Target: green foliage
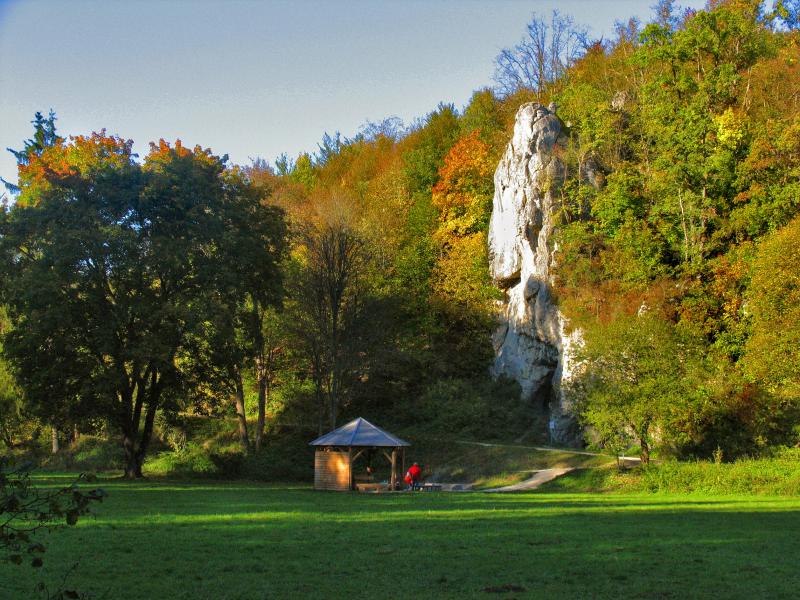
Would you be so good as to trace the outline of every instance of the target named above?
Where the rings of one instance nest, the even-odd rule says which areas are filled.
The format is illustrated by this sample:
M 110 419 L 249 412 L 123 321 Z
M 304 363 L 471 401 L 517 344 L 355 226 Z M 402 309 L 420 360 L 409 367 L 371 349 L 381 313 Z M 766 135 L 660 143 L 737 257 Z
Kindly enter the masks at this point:
M 54 111 L 51 109 L 46 119 L 41 112 L 37 111 L 32 122 L 34 129 L 34 134 L 32 138 L 25 141 L 22 149 L 17 151 L 12 149 L 8 149 L 15 158 L 18 164 L 22 166 L 28 165 L 33 158 L 40 156 L 45 149 L 63 142 L 63 139 L 57 135 L 55 123 L 57 119 Z M 11 193 L 18 193 L 22 190 L 20 187 L 0 178 L 0 180 Z
M 474 92 L 461 117 L 459 123 L 462 136 L 477 131 L 482 141 L 493 146 L 496 155 L 492 158 L 498 158 L 506 140 L 506 132 L 500 103 L 490 88 Z
M 641 220 L 646 214 L 645 200 L 643 196 L 643 184 L 641 174 L 635 171 L 630 167 L 621 167 L 609 175 L 606 179 L 606 185 L 593 201 L 592 208 L 592 216 L 596 219 L 599 230 L 609 238 L 614 238 L 621 226 L 628 221 Z
M 457 113 L 452 105 L 441 103 L 438 108 L 427 116 L 422 127 L 418 129 L 405 140 L 410 147 L 402 156 L 409 188 L 412 193 L 419 191 L 429 192 L 438 180 L 438 172 L 443 163 L 445 155 L 456 140 L 459 132 L 459 123 Z
M 289 173 L 289 179 L 294 182 L 299 183 L 310 189 L 315 184 L 316 176 L 314 166 L 310 155 L 306 153 L 301 153 L 298 157 Z
M 678 18 L 665 2 L 655 22 L 645 26 L 637 40 L 634 28 L 606 47 L 591 47 L 573 67 L 557 91 L 559 114 L 569 127 L 570 139 L 563 158 L 572 172 L 562 189 L 564 224 L 558 233 L 560 254 L 556 285 L 562 309 L 575 325 L 587 327 L 587 353 L 612 350 L 591 331 L 618 312 L 632 312 L 642 304 L 706 338 L 694 354 L 707 357 L 706 367 L 693 369 L 692 389 L 683 388 L 654 435 L 666 452 L 708 457 L 717 445 L 733 456 L 762 452 L 773 443 L 790 442 L 797 419 L 795 369 L 792 302 L 780 289 L 782 281 L 792 282 L 789 231 L 799 209 L 797 131 L 798 48 L 795 36 L 777 32 L 760 2 L 720 2 Z M 636 431 L 631 423 L 626 431 L 607 423 L 605 442 L 622 448 Z M 783 250 L 771 249 L 759 240 L 786 227 Z M 664 353 L 671 354 L 674 345 L 664 338 Z M 583 165 L 594 165 L 594 177 L 582 171 Z M 782 309 L 768 309 L 771 302 L 781 303 Z M 775 97 L 788 98 L 776 108 Z M 608 406 L 621 398 L 611 394 Z
M 44 468 L 51 469 L 64 469 L 89 473 L 124 470 L 125 464 L 125 458 L 123 450 L 120 446 L 118 440 L 103 434 L 83 434 L 75 441 L 64 447 L 56 454 L 47 456 L 40 460 Z
M 66 487 L 50 491 L 43 491 L 34 487 L 31 482 L 29 466 L 14 466 L 9 464 L 6 458 L 0 456 L 0 551 L 3 555 L 3 559 L 15 565 L 30 561 L 30 565 L 37 568 L 43 565 L 42 556 L 45 552 L 45 547 L 36 537 L 42 530 L 65 524 L 72 526 L 78 522 L 79 518 L 89 513 L 91 503 L 102 501 L 106 494 L 102 489 L 87 491 L 79 489 L 77 481 Z
M 618 229 L 608 250 L 604 252 L 601 258 L 607 276 L 628 284 L 645 284 L 668 272 L 663 260 L 665 249 L 663 240 L 644 222 L 628 218 Z
M 580 400 L 578 411 L 583 422 L 590 427 L 597 444 L 619 454 L 633 442 L 639 446 L 643 462 L 649 462 L 651 448 L 655 446 L 667 447 L 681 440 L 681 431 L 675 424 L 695 403 L 703 400 L 703 389 L 698 387 L 695 379 L 699 365 L 697 350 L 690 338 L 682 339 L 672 325 L 649 311 L 636 316 L 621 316 L 606 325 L 599 325 L 585 332 L 585 345 L 578 353 L 582 371 L 574 386 Z
M 23 399 L 22 392 L 18 385 L 4 356 L 2 343 L 0 343 L 0 442 L 9 447 L 13 445 L 16 432 L 20 428 L 22 419 Z M 8 330 L 9 324 L 5 310 L 0 306 L 0 337 Z

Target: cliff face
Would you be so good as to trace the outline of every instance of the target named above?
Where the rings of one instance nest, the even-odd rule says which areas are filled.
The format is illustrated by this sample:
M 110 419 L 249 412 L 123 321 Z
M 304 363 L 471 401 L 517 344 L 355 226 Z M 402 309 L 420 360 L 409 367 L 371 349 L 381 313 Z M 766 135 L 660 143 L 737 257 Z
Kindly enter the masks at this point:
M 550 285 L 556 247 L 553 238 L 559 207 L 558 191 L 566 175 L 565 166 L 558 156 L 566 141 L 561 122 L 554 113 L 554 107 L 546 108 L 534 102 L 521 106 L 517 113 L 513 136 L 494 175 L 495 191 L 488 238 L 491 274 L 496 284 L 506 291 L 500 309 L 500 324 L 493 337 L 496 358 L 493 369 L 495 376 L 506 375 L 521 384 L 523 398 L 549 414 L 549 430 L 554 442 L 573 445 L 579 442 L 580 434 L 571 411 L 571 404 L 562 387 L 574 371 L 573 351 L 580 342 L 580 332 L 565 333 L 566 322 L 551 298 Z

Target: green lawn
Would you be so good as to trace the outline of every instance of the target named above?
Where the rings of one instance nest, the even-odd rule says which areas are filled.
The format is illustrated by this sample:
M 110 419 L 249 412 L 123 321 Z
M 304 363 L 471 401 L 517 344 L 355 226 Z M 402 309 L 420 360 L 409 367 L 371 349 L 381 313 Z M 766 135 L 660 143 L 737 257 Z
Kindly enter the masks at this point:
M 110 495 L 96 510 L 96 516 L 43 537 L 48 549 L 43 570 L 0 564 L 0 599 L 32 598 L 35 581 L 43 579 L 52 586 L 74 561 L 79 563 L 67 584 L 99 599 L 423 598 L 797 598 L 800 585 L 797 550 L 800 537 L 800 497 L 764 497 L 535 493 L 502 495 L 481 493 L 356 495 L 250 483 L 181 483 L 158 481 L 135 483 L 101 482 Z

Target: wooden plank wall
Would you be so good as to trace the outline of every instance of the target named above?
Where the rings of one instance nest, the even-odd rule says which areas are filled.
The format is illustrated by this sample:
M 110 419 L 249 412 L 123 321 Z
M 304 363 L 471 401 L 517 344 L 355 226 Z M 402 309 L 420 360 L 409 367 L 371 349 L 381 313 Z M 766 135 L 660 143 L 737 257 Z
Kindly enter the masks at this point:
M 330 451 L 324 451 L 316 450 L 315 455 L 315 489 L 325 490 L 346 491 L 350 491 L 351 473 L 349 455 L 347 452 Z

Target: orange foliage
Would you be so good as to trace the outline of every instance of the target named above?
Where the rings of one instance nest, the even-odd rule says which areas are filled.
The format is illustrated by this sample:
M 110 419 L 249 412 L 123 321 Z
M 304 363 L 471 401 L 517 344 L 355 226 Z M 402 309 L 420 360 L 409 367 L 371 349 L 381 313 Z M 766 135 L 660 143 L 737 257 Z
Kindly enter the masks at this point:
M 183 146 L 180 139 L 176 140 L 173 147 L 162 138 L 157 144 L 150 142 L 150 151 L 145 160 L 145 165 L 153 168 L 157 168 L 157 166 L 166 164 L 177 158 L 186 158 L 191 157 L 208 166 L 220 165 L 227 159 L 227 155 L 221 159 L 213 154 L 210 148 L 203 149 L 200 145 L 196 145 L 192 151 Z
M 18 169 L 21 192 L 18 202 L 22 205 L 36 204 L 40 193 L 70 178 L 83 177 L 107 167 L 119 167 L 132 163 L 132 140 L 124 140 L 117 136 L 108 136 L 104 129 L 89 136 L 72 136 L 67 144 L 63 139 L 51 146 L 46 147 L 39 156 L 31 155 L 28 165 L 20 165 Z
M 433 189 L 432 202 L 439 209 L 442 233 L 462 235 L 485 229 L 491 212 L 492 185 L 492 175 L 495 167 L 490 147 L 480 139 L 478 131 L 474 131 L 458 140 L 447 154 L 443 165 L 439 172 L 439 180 Z

